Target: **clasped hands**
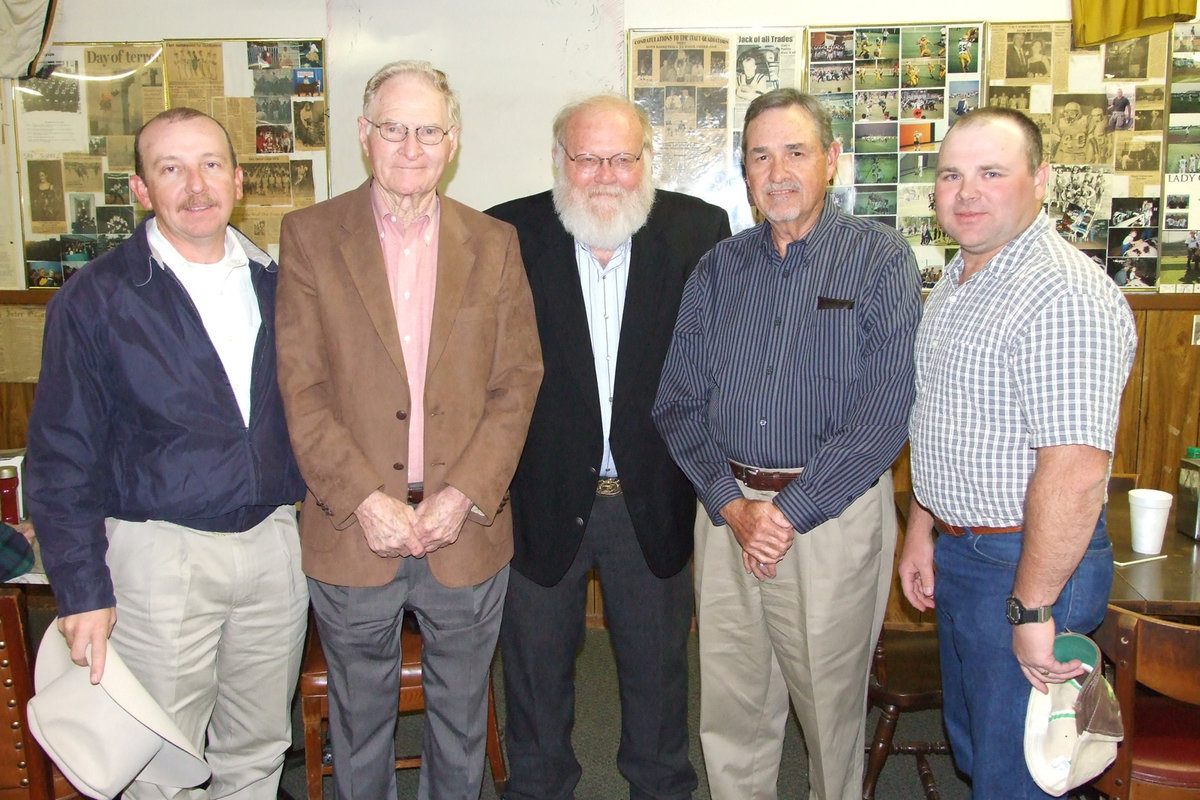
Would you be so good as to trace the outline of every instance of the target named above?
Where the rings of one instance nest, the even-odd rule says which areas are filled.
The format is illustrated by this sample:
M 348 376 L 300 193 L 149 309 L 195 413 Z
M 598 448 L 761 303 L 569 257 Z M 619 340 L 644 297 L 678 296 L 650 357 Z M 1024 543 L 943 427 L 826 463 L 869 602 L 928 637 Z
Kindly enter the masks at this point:
M 405 501 L 376 490 L 359 504 L 356 515 L 370 549 L 379 556 L 389 558 L 413 556 L 420 558 L 456 541 L 473 504 L 467 496 L 453 486 L 447 486 L 437 492 L 427 496 L 414 508 Z
M 739 498 L 726 504 L 720 512 L 742 549 L 742 559 L 745 570 L 761 581 L 776 576 L 776 564 L 790 548 L 795 538 L 795 532 L 791 524 L 781 510 L 771 502 Z

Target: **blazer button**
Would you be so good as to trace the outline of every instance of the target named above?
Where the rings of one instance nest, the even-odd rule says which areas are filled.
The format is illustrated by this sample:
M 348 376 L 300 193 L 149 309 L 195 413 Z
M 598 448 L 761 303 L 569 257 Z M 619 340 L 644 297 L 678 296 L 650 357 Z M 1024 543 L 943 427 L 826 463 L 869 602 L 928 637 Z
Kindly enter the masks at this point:
M 399 471 L 403 470 L 405 466 L 403 463 L 397 462 L 393 464 L 393 469 Z
M 400 410 L 395 413 L 398 420 L 403 420 L 407 419 L 407 412 L 403 410 Z
M 580 527 L 584 526 L 584 521 L 582 517 L 576 517 L 575 520 L 575 524 Z

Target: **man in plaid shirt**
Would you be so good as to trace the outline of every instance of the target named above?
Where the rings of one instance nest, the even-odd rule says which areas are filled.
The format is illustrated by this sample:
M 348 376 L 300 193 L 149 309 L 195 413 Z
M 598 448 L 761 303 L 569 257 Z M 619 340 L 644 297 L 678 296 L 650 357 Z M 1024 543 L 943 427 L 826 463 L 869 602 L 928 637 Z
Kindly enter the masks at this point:
M 917 394 L 910 421 L 914 499 L 899 568 L 905 595 L 918 610 L 937 608 L 946 726 L 957 766 L 972 780 L 974 800 L 1051 797 L 1036 786 L 1024 765 L 1023 730 L 1029 685 L 1040 691 L 1084 673 L 1078 660 L 1061 664 L 1053 656 L 1053 637 L 1065 629 L 1089 633 L 1103 620 L 1114 568 L 1102 510 L 1122 391 L 1137 347 L 1132 314 L 1117 286 L 1085 256 L 1062 239 L 1041 209 L 1049 173 L 1036 125 L 1018 111 L 987 107 L 959 118 L 940 150 L 934 196 L 938 221 L 962 247 L 927 299 L 916 342 Z

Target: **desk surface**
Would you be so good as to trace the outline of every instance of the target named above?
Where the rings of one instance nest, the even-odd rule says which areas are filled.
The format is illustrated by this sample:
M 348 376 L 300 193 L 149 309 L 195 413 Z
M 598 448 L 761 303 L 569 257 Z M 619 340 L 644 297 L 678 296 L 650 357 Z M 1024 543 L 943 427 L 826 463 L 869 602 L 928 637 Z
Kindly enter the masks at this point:
M 1132 610 L 1157 616 L 1200 618 L 1200 543 L 1176 532 L 1173 508 L 1162 552 L 1167 558 L 1116 567 L 1110 599 L 1116 605 Z M 1113 545 L 1115 562 L 1124 562 L 1147 557 L 1133 552 L 1130 543 L 1131 535 L 1127 494 L 1110 495 L 1107 514 L 1109 535 Z
M 1167 558 L 1116 567 L 1110 599 L 1113 604 L 1141 613 L 1157 616 L 1200 619 L 1200 543 L 1175 531 L 1174 507 L 1169 520 L 1162 553 Z M 1110 494 L 1107 510 L 1107 526 L 1116 562 L 1126 562 L 1150 557 L 1132 552 L 1127 493 Z M 896 503 L 902 519 L 906 520 L 912 494 L 908 491 L 898 491 L 896 495 Z

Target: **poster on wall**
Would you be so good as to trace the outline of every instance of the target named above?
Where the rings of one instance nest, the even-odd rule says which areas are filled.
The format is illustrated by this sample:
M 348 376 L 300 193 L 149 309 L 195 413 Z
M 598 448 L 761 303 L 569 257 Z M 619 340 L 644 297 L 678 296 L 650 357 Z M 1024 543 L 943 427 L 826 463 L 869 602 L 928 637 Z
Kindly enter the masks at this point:
M 1170 102 L 1165 161 L 1162 245 L 1159 262 L 1159 291 L 1166 293 L 1194 293 L 1200 290 L 1200 165 L 1200 37 L 1197 33 L 1198 21 L 1175 24 L 1172 34 Z
M 277 255 L 280 221 L 285 213 L 328 197 L 328 159 L 322 40 L 278 41 L 201 41 L 147 43 L 55 45 L 47 51 L 38 77 L 16 81 L 14 109 L 21 220 L 20 283 L 3 288 L 55 289 L 96 257 L 130 236 L 146 215 L 129 188 L 129 180 L 135 169 L 134 139 L 141 125 L 168 107 L 190 106 L 211 115 L 227 127 L 243 173 L 243 197 L 231 220 L 265 250 Z
M 844 209 L 898 228 L 914 249 L 925 288 L 931 288 L 941 275 L 954 244 L 939 226 L 933 208 L 933 186 L 939 147 L 953 120 L 980 105 L 980 74 L 983 67 L 983 22 L 965 23 L 822 28 L 808 30 L 809 65 L 807 91 L 819 97 L 832 116 L 835 140 L 840 146 L 839 168 L 831 194 Z
M 658 187 L 692 193 L 728 210 L 735 232 L 755 224 L 741 174 L 739 149 L 743 115 L 753 98 L 779 87 L 802 87 L 804 68 L 803 29 L 758 29 L 689 31 L 630 30 L 628 44 L 630 97 L 647 112 L 655 131 L 654 180 Z
M 1159 259 L 1164 218 L 1162 182 L 1168 33 L 1073 50 L 1069 23 L 990 24 L 987 104 L 1016 109 L 1028 114 L 1041 129 L 1045 159 L 1052 165 L 1044 205 L 1060 232 L 1126 290 L 1152 290 L 1159 282 Z

